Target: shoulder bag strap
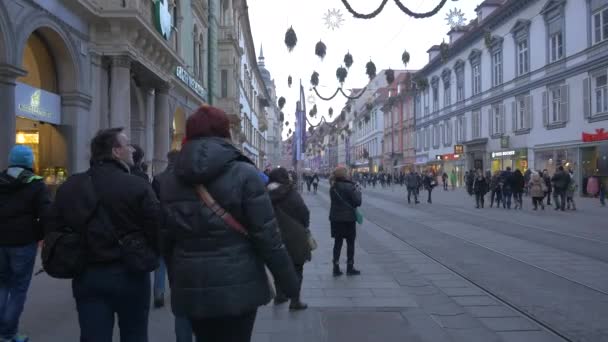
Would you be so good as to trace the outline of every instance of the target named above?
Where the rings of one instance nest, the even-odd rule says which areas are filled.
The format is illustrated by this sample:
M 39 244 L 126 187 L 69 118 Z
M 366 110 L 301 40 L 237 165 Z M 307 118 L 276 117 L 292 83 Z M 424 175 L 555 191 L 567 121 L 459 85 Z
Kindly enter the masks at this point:
M 340 196 L 340 195 L 336 189 L 337 188 L 333 188 L 333 190 L 341 201 L 342 201 L 349 207 L 354 210 L 356 209 L 349 203 L 345 200 L 344 200 L 342 196 Z
M 211 195 L 208 191 L 205 186 L 201 184 L 195 185 L 195 189 L 199 198 L 212 212 L 218 216 L 233 230 L 244 236 L 248 236 L 248 233 L 244 226 L 239 222 L 228 212 L 219 205 Z
M 117 241 L 119 245 L 123 244 L 122 240 L 117 233 L 110 217 L 103 202 L 103 200 L 100 196 L 92 176 L 89 172 L 89 179 L 93 186 L 94 192 L 96 196 L 97 200 L 97 210 L 104 225 L 104 226 L 108 227 L 111 233 Z

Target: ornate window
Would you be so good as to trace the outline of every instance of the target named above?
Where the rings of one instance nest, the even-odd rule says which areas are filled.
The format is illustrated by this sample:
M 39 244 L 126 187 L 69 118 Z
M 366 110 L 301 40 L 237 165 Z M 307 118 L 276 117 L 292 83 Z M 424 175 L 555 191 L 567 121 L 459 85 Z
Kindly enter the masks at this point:
M 545 23 L 547 28 L 547 40 L 548 62 L 551 63 L 558 61 L 564 58 L 565 46 L 565 17 L 564 13 L 566 0 L 551 0 L 546 3 L 541 12 L 545 19 Z
M 455 101 L 460 102 L 465 100 L 465 88 L 464 69 L 465 63 L 461 60 L 459 60 L 454 66 L 456 77 L 457 97 Z
M 472 138 L 474 139 L 481 138 L 481 122 L 482 118 L 481 114 L 481 110 L 477 109 L 479 110 L 474 110 L 472 113 L 472 118 L 471 122 L 472 126 Z
M 532 112 L 532 97 L 529 95 L 521 95 L 523 96 L 518 96 L 512 104 L 512 118 L 513 132 L 518 133 L 524 133 L 528 132 L 531 128 L 532 120 L 531 116 Z
M 439 110 L 439 88 L 438 90 L 439 77 L 435 76 L 431 78 L 432 98 L 432 111 L 435 112 Z
M 451 105 L 451 71 L 448 69 L 444 69 L 442 73 L 442 78 L 444 89 L 444 107 L 447 107 Z
M 519 76 L 526 74 L 530 71 L 530 26 L 531 22 L 528 20 L 518 20 L 512 29 L 511 32 L 513 36 L 516 50 L 516 75 Z
M 469 56 L 469 60 L 471 65 L 472 73 L 472 88 L 471 86 L 473 96 L 477 95 L 481 93 L 481 51 L 477 49 L 473 49 Z
M 569 87 L 566 83 L 565 85 L 557 85 L 549 86 L 545 92 L 543 92 L 543 118 L 544 124 L 548 129 L 564 127 L 569 119 Z
M 505 122 L 506 124 L 504 105 L 500 103 L 495 103 L 488 109 L 489 131 L 491 138 L 497 138 L 501 136 L 505 133 Z

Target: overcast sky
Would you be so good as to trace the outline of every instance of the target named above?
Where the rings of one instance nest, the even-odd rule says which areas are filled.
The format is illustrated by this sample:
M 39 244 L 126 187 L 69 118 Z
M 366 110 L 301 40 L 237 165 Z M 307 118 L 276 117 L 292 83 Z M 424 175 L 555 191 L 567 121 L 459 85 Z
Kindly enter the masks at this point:
M 283 138 L 287 136 L 288 129 L 294 127 L 295 106 L 299 96 L 299 82 L 301 78 L 307 98 L 311 93 L 310 76 L 314 70 L 320 74 L 319 92 L 324 96 L 330 96 L 339 85 L 335 75 L 337 68 L 343 64 L 344 55 L 349 51 L 353 56 L 354 62 L 344 85 L 344 89 L 363 88 L 370 81 L 365 73 L 365 65 L 371 59 L 375 64 L 378 71 L 389 68 L 397 70 L 405 68 L 400 58 L 405 49 L 410 53 L 411 59 L 407 68 L 415 70 L 424 66 L 428 61 L 427 51 L 431 46 L 448 40 L 447 33 L 450 29 L 445 18 L 450 9 L 458 8 L 464 13 L 467 23 L 475 17 L 474 9 L 482 0 L 468 0 L 448 1 L 442 10 L 435 16 L 425 19 L 413 19 L 402 12 L 393 1 L 389 0 L 382 13 L 373 19 L 365 20 L 352 17 L 340 0 L 248 0 L 249 12 L 252 32 L 258 55 L 262 43 L 267 67 L 275 81 L 277 88 L 277 96 L 286 97 L 286 104 L 283 111 L 290 127 L 284 127 Z M 334 120 L 344 105 L 345 99 L 339 94 L 333 101 L 327 102 L 316 97 L 318 113 L 326 116 L 330 107 L 334 108 L 334 115 L 329 121 Z M 338 9 L 342 14 L 344 21 L 341 27 L 333 31 L 325 26 L 323 18 L 329 9 Z M 406 6 L 417 12 L 426 12 L 435 7 L 441 0 L 401 0 Z M 348 0 L 352 7 L 360 13 L 368 13 L 376 9 L 382 0 Z M 294 50 L 290 53 L 284 43 L 285 32 L 292 25 L 298 37 L 298 42 Z M 327 45 L 327 54 L 323 61 L 315 55 L 315 45 L 320 39 Z M 287 79 L 291 74 L 294 84 L 289 89 Z M 317 124 L 321 117 L 310 120 Z M 311 104 L 307 102 L 307 111 L 311 108 Z

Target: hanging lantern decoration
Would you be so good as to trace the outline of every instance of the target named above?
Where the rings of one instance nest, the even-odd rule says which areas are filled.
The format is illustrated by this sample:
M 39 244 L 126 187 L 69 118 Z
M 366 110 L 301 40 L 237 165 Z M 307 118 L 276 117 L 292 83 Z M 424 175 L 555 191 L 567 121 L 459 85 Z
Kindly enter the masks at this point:
M 290 53 L 291 52 L 292 52 L 295 47 L 297 43 L 297 36 L 295 32 L 291 26 L 287 31 L 285 35 L 285 43 Z
M 314 130 L 314 129 L 312 126 L 308 128 L 308 132 L 311 136 L 313 134 Z
M 341 84 L 343 84 L 348 74 L 348 73 L 347 69 L 343 67 L 339 67 L 336 71 L 336 76 Z
M 353 56 L 348 52 L 344 57 L 344 63 L 346 67 L 346 68 L 350 68 L 352 66 L 353 62 Z
M 284 113 L 282 112 L 280 112 L 279 118 L 282 123 L 284 120 Z
M 312 110 L 315 116 L 317 113 L 317 105 L 316 104 L 314 105 L 313 106 Z
M 328 114 L 330 118 L 333 116 L 333 108 L 330 107 L 328 111 Z
M 280 97 L 278 101 L 278 105 L 280 109 L 283 109 L 284 105 L 285 105 L 286 101 L 284 97 Z
M 291 127 L 288 132 L 289 135 L 291 135 L 292 131 Z
M 371 102 L 367 102 L 369 103 L 366 103 L 366 108 L 369 112 L 370 111 L 373 109 L 373 104 Z
M 292 75 L 288 76 L 288 87 L 291 87 L 292 83 L 292 76 L 290 76 Z
M 376 75 L 376 67 L 374 63 L 370 60 L 366 65 L 366 73 L 369 77 L 371 81 Z
M 318 73 L 315 71 L 314 71 L 311 77 L 311 81 L 310 81 L 313 86 L 314 87 L 318 86 L 319 82 L 319 73 Z
M 286 121 L 285 124 L 286 127 L 290 126 L 289 125 L 289 121 Z
M 315 49 L 315 54 L 322 59 L 326 56 L 326 45 L 321 41 L 320 41 L 316 44 Z
M 385 73 L 387 84 L 390 85 L 394 82 L 395 78 L 394 70 L 393 70 L 389 68 Z
M 410 54 L 406 51 L 404 51 L 402 55 L 402 61 L 404 65 L 406 68 L 409 63 L 410 59 Z

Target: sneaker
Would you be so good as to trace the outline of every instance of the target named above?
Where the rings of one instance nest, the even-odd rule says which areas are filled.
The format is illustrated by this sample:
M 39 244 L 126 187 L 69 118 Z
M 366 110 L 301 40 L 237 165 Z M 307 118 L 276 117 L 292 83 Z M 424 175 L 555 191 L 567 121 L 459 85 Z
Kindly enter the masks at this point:
M 29 337 L 23 334 L 17 334 L 9 341 L 12 342 L 27 342 L 29 341 Z

